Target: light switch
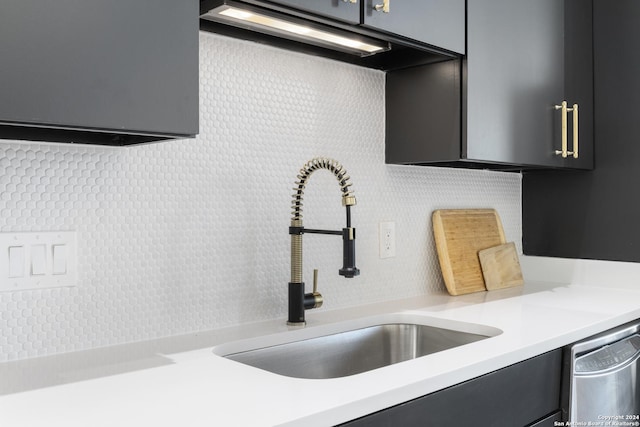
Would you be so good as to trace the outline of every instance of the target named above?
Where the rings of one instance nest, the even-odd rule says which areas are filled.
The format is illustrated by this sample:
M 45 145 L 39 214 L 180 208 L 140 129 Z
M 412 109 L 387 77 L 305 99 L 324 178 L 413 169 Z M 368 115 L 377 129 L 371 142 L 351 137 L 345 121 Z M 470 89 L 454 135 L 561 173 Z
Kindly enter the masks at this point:
M 0 293 L 5 292 L 18 292 L 30 289 L 41 289 L 63 287 L 75 287 L 78 283 L 78 267 L 77 256 L 78 250 L 77 235 L 76 231 L 40 231 L 36 232 L 14 232 L 0 233 Z
M 10 246 L 8 251 L 9 265 L 9 277 L 12 278 L 24 277 L 25 273 L 25 248 L 22 246 Z
M 58 245 L 53 245 L 53 274 L 67 274 L 67 246 L 63 244 Z
M 35 276 L 40 275 L 46 274 L 47 262 L 46 245 L 43 244 L 31 245 L 31 275 Z

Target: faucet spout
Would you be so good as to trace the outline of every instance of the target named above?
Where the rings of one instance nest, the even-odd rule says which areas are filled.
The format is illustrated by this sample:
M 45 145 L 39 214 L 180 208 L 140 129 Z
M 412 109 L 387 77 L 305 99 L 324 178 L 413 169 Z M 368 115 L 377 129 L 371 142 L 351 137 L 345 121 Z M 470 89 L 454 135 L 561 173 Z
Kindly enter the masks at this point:
M 346 278 L 352 278 L 359 275 L 360 271 L 355 265 L 355 228 L 343 228 L 343 267 L 339 271 L 339 275 L 343 276 Z
M 325 158 L 314 158 L 305 164 L 298 174 L 293 196 L 291 224 L 288 231 L 291 236 L 291 280 L 289 284 L 289 318 L 287 323 L 291 325 L 305 325 L 305 310 L 322 306 L 322 296 L 316 291 L 317 283 L 314 283 L 314 293 L 305 294 L 303 276 L 302 235 L 307 233 L 320 234 L 341 235 L 343 239 L 343 266 L 339 271 L 339 275 L 349 278 L 359 275 L 360 271 L 355 265 L 355 229 L 351 225 L 351 207 L 357 203 L 355 197 L 350 189 L 351 185 L 350 179 L 342 165 L 333 159 Z M 331 171 L 336 177 L 339 183 L 342 194 L 342 204 L 346 209 L 346 226 L 340 231 L 311 229 L 303 227 L 302 212 L 304 190 L 311 174 L 318 169 L 325 169 Z

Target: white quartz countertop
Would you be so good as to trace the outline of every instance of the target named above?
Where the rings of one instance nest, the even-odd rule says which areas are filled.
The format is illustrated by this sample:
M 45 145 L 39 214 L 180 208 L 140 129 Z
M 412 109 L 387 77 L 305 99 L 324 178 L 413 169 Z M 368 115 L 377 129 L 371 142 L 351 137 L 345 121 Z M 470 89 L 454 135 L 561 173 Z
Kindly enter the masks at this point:
M 640 290 L 536 283 L 527 282 L 523 287 L 458 296 L 436 295 L 339 310 L 307 312 L 308 324 L 302 334 L 312 334 L 340 322 L 395 313 L 405 316 L 423 317 L 431 322 L 446 320 L 479 324 L 502 330 L 500 335 L 453 349 L 349 377 L 321 380 L 311 380 L 285 377 L 230 361 L 214 354 L 212 348 L 235 340 L 256 337 L 267 340 L 290 329 L 281 320 L 256 323 L 185 336 L 0 364 L 0 423 L 3 427 L 78 426 L 324 426 L 338 424 L 450 386 L 582 339 L 640 317 Z

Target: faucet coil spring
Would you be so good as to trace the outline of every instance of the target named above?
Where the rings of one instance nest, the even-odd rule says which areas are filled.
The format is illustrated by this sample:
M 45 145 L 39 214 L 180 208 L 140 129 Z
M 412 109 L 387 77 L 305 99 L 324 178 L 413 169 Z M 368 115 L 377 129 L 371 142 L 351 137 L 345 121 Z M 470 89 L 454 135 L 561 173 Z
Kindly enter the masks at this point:
M 343 206 L 352 206 L 356 204 L 355 197 L 350 189 L 351 185 L 350 178 L 345 169 L 339 162 L 331 158 L 317 157 L 307 162 L 300 170 L 295 185 L 292 204 L 292 216 L 291 221 L 301 221 L 303 216 L 302 213 L 304 190 L 310 176 L 313 172 L 319 169 L 326 169 L 333 173 L 338 180 L 342 194 L 342 202 Z

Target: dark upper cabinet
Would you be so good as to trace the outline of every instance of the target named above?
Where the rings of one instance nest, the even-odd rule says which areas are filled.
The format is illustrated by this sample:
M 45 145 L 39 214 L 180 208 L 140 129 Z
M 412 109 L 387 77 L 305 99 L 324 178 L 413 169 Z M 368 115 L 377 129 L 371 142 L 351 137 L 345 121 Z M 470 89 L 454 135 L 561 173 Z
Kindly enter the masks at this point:
M 397 35 L 462 54 L 465 52 L 465 0 L 422 0 L 416 1 L 394 0 L 278 0 L 273 3 L 294 7 L 300 10 L 357 24 L 361 24 L 366 27 Z
M 640 122 L 635 106 L 640 102 L 640 55 L 636 55 L 637 43 L 640 38 L 640 2 L 632 0 L 594 0 L 594 67 L 596 166 L 592 172 L 532 171 L 524 174 L 522 187 L 523 223 L 523 252 L 529 255 L 640 262 L 640 229 L 637 225 L 640 214 L 640 200 L 635 194 L 635 186 L 640 180 L 638 164 L 640 149 L 637 139 L 640 132 Z
M 0 121 L 0 138 L 122 145 L 196 135 L 198 130 L 198 1 L 148 0 L 111 1 L 107 0 L 61 0 L 46 6 L 37 0 L 4 0 L 0 9 Z
M 387 71 L 421 64 L 438 62 L 444 59 L 458 58 L 465 53 L 465 0 L 426 0 L 421 1 L 391 0 L 278 0 L 274 1 L 252 0 L 200 0 L 200 26 L 202 30 L 264 43 L 287 49 L 330 58 L 363 66 Z M 326 39 L 322 42 L 314 41 L 303 32 L 288 32 L 280 28 L 275 29 L 257 22 L 249 23 L 239 15 L 230 16 L 221 12 L 229 7 L 243 9 L 244 16 L 266 15 L 271 18 L 303 25 L 325 33 L 343 36 L 353 41 L 360 41 L 382 46 L 383 50 L 374 54 L 359 55 L 341 46 L 331 45 Z
M 293 7 L 308 12 L 365 26 L 376 30 L 380 30 L 462 54 L 465 50 L 465 0 L 310 0 L 279 0 L 270 2 Z
M 277 4 L 295 8 L 305 12 L 309 12 L 330 18 L 340 20 L 354 24 L 360 24 L 361 6 L 362 0 L 300 0 L 279 0 L 271 2 Z
M 416 164 L 509 169 L 535 168 L 539 167 L 589 169 L 593 167 L 592 13 L 590 0 L 535 0 L 475 0 L 467 3 L 467 56 L 460 61 L 447 64 L 429 64 L 411 69 L 393 71 L 387 74 L 387 112 L 386 163 Z M 556 153 L 562 150 L 562 113 L 554 108 L 565 100 L 570 108 L 578 103 L 578 133 L 579 155 L 577 159 L 570 154 L 565 157 Z M 574 151 L 573 112 L 566 112 L 566 128 L 567 152 Z M 451 114 L 449 109 L 456 109 L 457 113 Z
M 465 0 L 423 0 L 417 1 L 395 0 L 360 0 L 363 4 L 363 25 L 426 43 L 461 54 L 465 54 Z M 389 7 L 386 13 L 384 8 L 385 3 Z

